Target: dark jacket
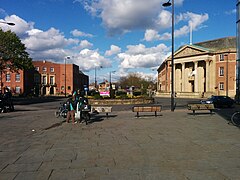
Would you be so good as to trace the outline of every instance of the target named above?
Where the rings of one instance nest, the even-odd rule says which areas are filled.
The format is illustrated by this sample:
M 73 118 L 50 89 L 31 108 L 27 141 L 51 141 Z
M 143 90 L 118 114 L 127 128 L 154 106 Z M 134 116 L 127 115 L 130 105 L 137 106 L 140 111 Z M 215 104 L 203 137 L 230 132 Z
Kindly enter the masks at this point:
M 75 111 L 77 107 L 77 100 L 72 98 L 71 96 L 67 101 L 67 103 L 66 101 L 67 107 L 65 107 L 69 110 L 71 110 L 70 107 L 70 103 Z

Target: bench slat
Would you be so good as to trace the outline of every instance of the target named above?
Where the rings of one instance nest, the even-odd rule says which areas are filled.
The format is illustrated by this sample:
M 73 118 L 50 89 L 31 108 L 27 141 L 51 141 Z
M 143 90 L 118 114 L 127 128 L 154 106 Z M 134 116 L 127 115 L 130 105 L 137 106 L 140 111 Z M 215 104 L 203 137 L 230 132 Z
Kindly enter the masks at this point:
M 188 104 L 188 109 L 193 111 L 193 114 L 195 114 L 195 111 L 198 110 L 209 110 L 212 115 L 212 111 L 216 108 L 214 108 L 214 104 Z
M 156 112 L 154 111 L 160 112 L 161 110 L 161 106 L 134 106 L 133 108 L 133 112 Z
M 161 112 L 162 106 L 161 105 L 157 106 L 152 106 L 148 105 L 150 106 L 133 106 L 132 110 L 133 112 L 137 112 L 137 117 L 139 117 L 139 112 L 155 112 L 155 116 L 157 116 L 157 112 Z

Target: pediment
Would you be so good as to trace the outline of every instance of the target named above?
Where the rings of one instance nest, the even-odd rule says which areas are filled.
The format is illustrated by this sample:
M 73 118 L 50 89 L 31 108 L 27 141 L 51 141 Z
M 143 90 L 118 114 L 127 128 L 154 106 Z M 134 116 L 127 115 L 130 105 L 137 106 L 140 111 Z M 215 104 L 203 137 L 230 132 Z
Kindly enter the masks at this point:
M 185 46 L 181 48 L 177 51 L 175 52 L 174 56 L 175 58 L 179 57 L 192 56 L 205 53 L 209 53 L 209 51 L 205 49 L 197 47 L 191 46 L 192 45 L 189 45 Z

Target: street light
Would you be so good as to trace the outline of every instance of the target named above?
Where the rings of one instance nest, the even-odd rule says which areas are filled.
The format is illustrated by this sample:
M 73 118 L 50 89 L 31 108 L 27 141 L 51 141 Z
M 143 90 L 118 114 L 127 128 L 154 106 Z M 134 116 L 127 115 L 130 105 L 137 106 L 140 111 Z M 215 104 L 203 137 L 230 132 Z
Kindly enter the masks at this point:
M 115 73 L 117 71 L 110 71 L 110 80 L 109 78 L 110 82 L 109 80 L 110 85 L 109 89 L 110 95 L 110 99 L 112 96 L 112 92 L 111 94 L 112 88 L 111 77 L 111 73 Z
M 95 90 L 97 90 L 97 80 L 96 78 L 97 74 L 96 76 L 97 67 L 95 67 Z M 99 67 L 102 68 L 102 66 Z
M 15 23 L 3 21 L 0 21 L 0 23 L 6 24 L 12 26 L 16 25 L 15 24 Z
M 162 4 L 163 7 L 167 7 L 172 6 L 172 47 L 171 62 L 171 111 L 174 111 L 175 107 L 174 99 L 175 95 L 174 90 L 174 0 L 172 0 L 172 3 L 170 3 L 170 0 L 167 2 Z
M 66 60 L 69 60 L 70 58 L 70 56 L 68 56 L 64 58 L 65 64 L 65 84 L 64 88 L 65 92 L 65 98 L 66 96 Z
M 10 26 L 14 26 L 15 24 L 15 23 L 3 21 L 0 21 L 0 23 L 9 25 Z M 3 69 L 2 68 L 2 63 L 1 66 L 1 70 L 0 68 L 1 73 L 0 71 L 1 81 L 1 85 L 0 83 L 1 87 L 1 93 L 2 91 L 3 86 L 2 77 L 2 73 Z

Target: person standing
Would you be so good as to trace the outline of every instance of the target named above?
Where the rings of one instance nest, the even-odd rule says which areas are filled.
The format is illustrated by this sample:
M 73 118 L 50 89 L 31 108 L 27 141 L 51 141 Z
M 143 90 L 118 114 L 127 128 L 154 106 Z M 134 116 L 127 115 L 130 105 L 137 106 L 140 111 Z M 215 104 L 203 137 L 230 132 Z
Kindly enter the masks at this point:
M 67 100 L 67 109 L 68 109 L 66 122 L 69 123 L 70 121 L 71 118 L 72 120 L 73 125 L 75 122 L 75 113 L 77 105 L 76 94 L 76 92 L 74 92 L 71 97 Z

